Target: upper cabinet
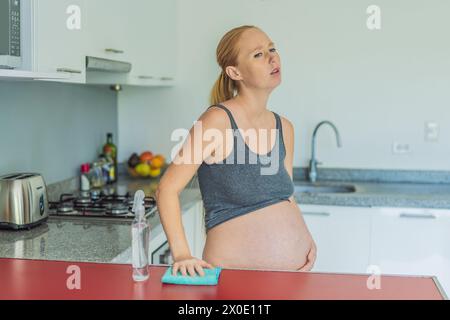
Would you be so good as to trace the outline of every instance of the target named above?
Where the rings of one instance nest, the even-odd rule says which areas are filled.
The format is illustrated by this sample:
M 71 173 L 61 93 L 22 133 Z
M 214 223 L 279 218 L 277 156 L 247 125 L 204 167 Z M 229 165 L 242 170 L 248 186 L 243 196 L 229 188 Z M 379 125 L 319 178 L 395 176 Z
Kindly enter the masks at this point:
M 84 83 L 86 78 L 85 58 L 86 40 L 87 31 L 86 24 L 86 4 L 89 0 L 34 0 L 33 4 L 34 10 L 34 22 L 32 28 L 33 41 L 32 50 L 32 61 L 33 71 L 49 73 L 56 73 L 62 76 L 56 81 L 62 81 L 76 83 Z
M 129 24 L 130 30 L 132 35 L 143 35 L 132 39 L 137 41 L 132 47 L 130 52 L 133 63 L 133 68 L 130 75 L 130 81 L 133 83 L 144 83 L 150 81 L 158 81 L 162 83 L 169 83 L 174 80 L 176 72 L 177 47 L 176 16 L 176 0 L 167 0 L 163 1 L 153 0 L 136 0 L 139 4 L 139 10 L 136 21 Z
M 0 76 L 9 77 L 15 74 L 24 77 L 76 83 L 110 84 L 156 86 L 173 85 L 176 72 L 176 34 L 177 0 L 22 0 L 22 23 L 24 38 L 22 50 L 25 62 L 22 69 L 2 72 Z M 86 71 L 86 56 L 126 62 L 131 64 L 131 71 L 126 73 L 97 71 Z
M 132 7 L 136 12 L 141 9 L 135 6 L 141 0 L 122 1 L 124 0 L 88 0 L 86 13 L 87 17 L 87 23 L 86 27 L 88 31 L 86 54 L 92 56 L 96 57 L 130 62 L 129 54 L 134 41 L 129 31 L 129 24 L 133 22 L 136 18 L 133 14 Z
M 87 1 L 88 29 L 88 44 L 87 55 L 103 58 L 128 62 L 133 65 L 130 73 L 116 76 L 115 81 L 120 84 L 141 85 L 163 85 L 173 82 L 175 74 L 176 46 L 176 0 L 133 0 L 129 1 L 117 0 L 93 0 Z M 95 72 L 88 74 L 87 83 L 110 83 L 114 75 Z

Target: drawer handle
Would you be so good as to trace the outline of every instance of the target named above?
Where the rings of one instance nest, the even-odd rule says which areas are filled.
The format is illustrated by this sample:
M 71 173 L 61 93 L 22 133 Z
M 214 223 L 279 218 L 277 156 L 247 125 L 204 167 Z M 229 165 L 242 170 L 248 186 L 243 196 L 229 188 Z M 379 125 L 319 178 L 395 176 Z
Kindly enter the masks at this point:
M 316 216 L 329 217 L 330 215 L 330 213 L 326 212 L 308 212 L 304 211 L 306 212 L 302 212 L 304 216 L 305 215 Z
M 160 77 L 160 80 L 165 81 L 170 81 L 174 79 L 171 77 Z
M 436 219 L 436 216 L 433 214 L 419 214 L 405 213 L 401 213 L 400 216 L 400 218 L 408 218 L 425 219 Z
M 116 49 L 110 48 L 106 48 L 105 51 L 109 53 L 121 54 L 125 53 L 123 52 L 125 51 Z
M 57 68 L 57 72 L 72 73 L 76 74 L 80 74 L 83 72 L 80 70 L 73 69 L 67 68 Z
M 140 79 L 154 79 L 154 77 L 153 76 L 149 76 L 141 75 L 137 77 Z

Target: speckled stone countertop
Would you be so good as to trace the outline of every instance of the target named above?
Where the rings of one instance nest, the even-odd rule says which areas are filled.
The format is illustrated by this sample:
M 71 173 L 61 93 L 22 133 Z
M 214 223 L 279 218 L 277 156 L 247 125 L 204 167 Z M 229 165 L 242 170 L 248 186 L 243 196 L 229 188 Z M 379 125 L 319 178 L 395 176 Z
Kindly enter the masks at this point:
M 120 220 L 85 218 L 50 217 L 46 223 L 27 231 L 14 231 L 0 230 L 0 258 L 12 258 L 69 261 L 108 263 L 112 263 L 113 259 L 129 248 L 131 244 L 131 220 Z M 198 188 L 186 188 L 180 195 L 180 203 L 183 214 L 202 199 Z M 134 180 L 122 179 L 117 185 L 127 187 L 130 192 L 141 188 L 147 195 L 151 195 L 154 190 L 155 181 L 145 180 Z M 162 229 L 158 213 L 148 219 L 151 227 L 150 238 L 155 237 Z
M 355 191 L 348 193 L 323 193 L 307 192 L 301 193 L 297 192 L 295 196 L 297 203 L 302 204 L 365 207 L 393 207 L 416 208 L 450 209 L 450 184 L 410 183 L 388 183 L 366 182 L 338 181 L 319 181 L 315 185 L 322 186 L 341 186 L 354 187 Z M 296 186 L 303 185 L 310 186 L 315 184 L 304 181 L 296 181 Z

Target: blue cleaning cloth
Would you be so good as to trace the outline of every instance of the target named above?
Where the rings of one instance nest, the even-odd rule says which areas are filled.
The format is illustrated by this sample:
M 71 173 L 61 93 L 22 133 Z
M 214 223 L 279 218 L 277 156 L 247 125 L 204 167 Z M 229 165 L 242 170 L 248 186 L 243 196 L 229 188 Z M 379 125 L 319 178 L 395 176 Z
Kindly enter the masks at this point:
M 162 283 L 172 284 L 189 285 L 217 285 L 218 281 L 222 268 L 218 267 L 213 269 L 203 268 L 205 275 L 203 276 L 196 274 L 196 276 L 191 276 L 189 275 L 183 276 L 179 270 L 176 276 L 172 276 L 172 267 L 169 267 L 166 271 L 162 278 Z

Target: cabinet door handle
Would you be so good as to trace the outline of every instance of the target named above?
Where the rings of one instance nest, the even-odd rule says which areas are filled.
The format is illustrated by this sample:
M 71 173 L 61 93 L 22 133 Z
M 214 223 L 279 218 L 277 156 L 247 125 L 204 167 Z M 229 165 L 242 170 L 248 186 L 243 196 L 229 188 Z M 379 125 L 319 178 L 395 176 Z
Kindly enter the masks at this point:
M 171 77 L 160 77 L 160 80 L 165 81 L 170 81 L 174 79 Z
M 433 214 L 421 214 L 405 213 L 401 213 L 400 216 L 400 218 L 408 218 L 425 219 L 436 219 L 436 216 Z
M 80 74 L 83 72 L 80 70 L 73 69 L 67 68 L 57 68 L 57 72 L 72 73 L 76 74 Z
M 306 212 L 302 212 L 304 216 L 305 215 L 316 216 L 329 217 L 331 214 L 327 212 L 310 212 L 304 211 Z
M 141 79 L 154 79 L 154 77 L 152 76 L 139 75 L 138 78 Z
M 107 48 L 106 47 L 105 52 L 119 54 L 123 54 L 124 52 L 125 51 L 111 48 Z

